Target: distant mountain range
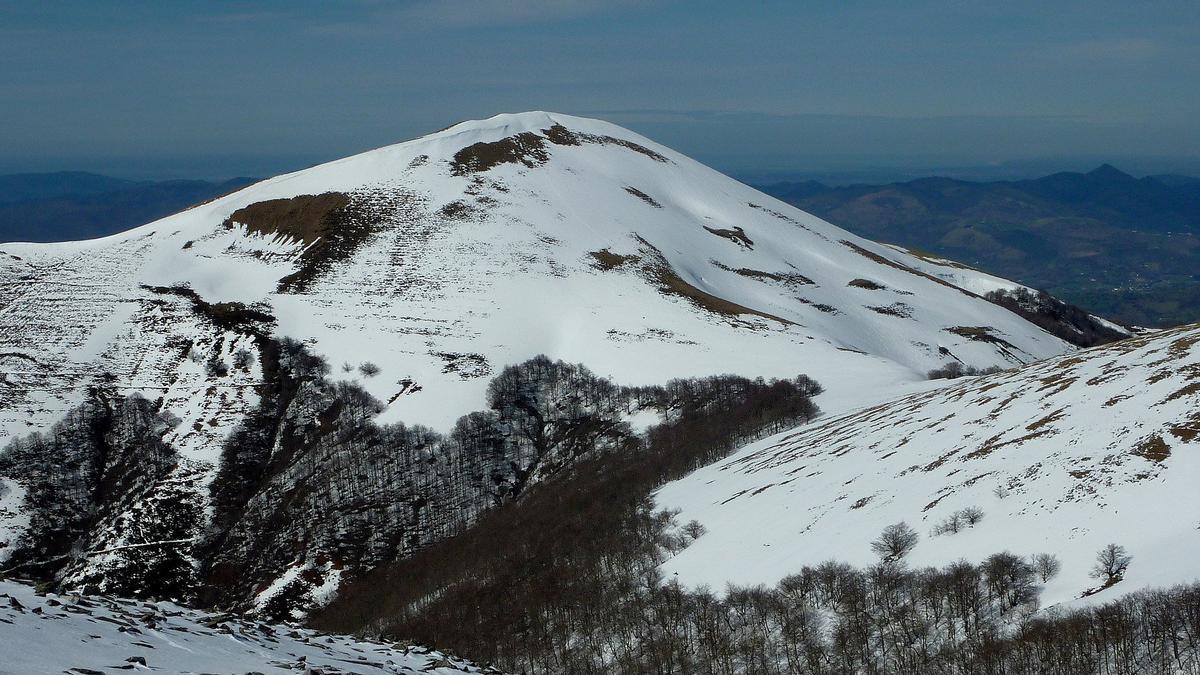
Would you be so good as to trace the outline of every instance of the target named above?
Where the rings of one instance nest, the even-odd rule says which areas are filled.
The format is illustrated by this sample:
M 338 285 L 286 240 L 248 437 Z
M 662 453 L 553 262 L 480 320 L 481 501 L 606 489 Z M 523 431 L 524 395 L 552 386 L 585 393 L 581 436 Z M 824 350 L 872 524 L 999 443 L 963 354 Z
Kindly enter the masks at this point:
M 88 239 L 117 233 L 177 212 L 184 208 L 239 189 L 257 181 L 253 178 L 235 178 L 219 183 L 199 180 L 133 181 L 85 172 L 57 172 L 0 175 L 0 241 L 22 241 L 43 242 Z
M 863 236 L 945 256 L 1043 290 L 1102 315 L 1141 325 L 1158 326 L 1179 324 L 1200 319 L 1200 178 L 1172 175 L 1135 178 L 1107 164 L 1087 173 L 1063 172 L 1027 181 L 974 182 L 945 178 L 925 178 L 896 184 L 831 187 L 812 181 L 759 186 L 761 190 Z

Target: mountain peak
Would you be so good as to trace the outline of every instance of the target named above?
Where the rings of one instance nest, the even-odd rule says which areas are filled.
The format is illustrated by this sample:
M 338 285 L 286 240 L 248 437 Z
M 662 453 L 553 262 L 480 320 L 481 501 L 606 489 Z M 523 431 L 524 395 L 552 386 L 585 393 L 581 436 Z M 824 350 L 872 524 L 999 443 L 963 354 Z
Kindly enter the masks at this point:
M 1111 181 L 1131 181 L 1136 180 L 1134 177 L 1120 170 L 1107 162 L 1086 174 L 1089 178 Z

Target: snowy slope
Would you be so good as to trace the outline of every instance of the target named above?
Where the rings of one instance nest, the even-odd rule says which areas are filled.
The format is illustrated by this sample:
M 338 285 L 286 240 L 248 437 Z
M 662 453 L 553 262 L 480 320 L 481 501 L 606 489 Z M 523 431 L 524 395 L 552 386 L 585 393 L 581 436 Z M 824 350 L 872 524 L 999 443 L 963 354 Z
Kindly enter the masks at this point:
M 423 648 L 404 648 L 286 626 L 265 624 L 188 610 L 166 602 L 140 602 L 98 597 L 39 595 L 28 585 L 0 581 L 0 674 L 67 672 L 154 671 L 178 673 L 262 673 L 309 672 L 379 674 L 426 673 L 436 674 L 496 672 Z
M 228 431 L 237 410 L 254 403 L 243 381 L 207 381 L 179 359 L 177 346 L 190 339 L 201 352 L 236 338 L 211 330 L 143 286 L 188 286 L 207 302 L 261 302 L 278 320 L 277 333 L 309 340 L 335 364 L 374 361 L 383 372 L 364 384 L 390 405 L 387 417 L 447 428 L 462 413 L 480 407 L 487 372 L 539 353 L 584 363 L 622 383 L 658 383 L 671 377 L 729 371 L 753 375 L 812 374 L 830 389 L 869 399 L 954 358 L 979 366 L 1014 364 L 1060 353 L 1070 348 L 1010 313 L 917 271 L 923 260 L 862 240 L 621 128 L 603 122 L 538 112 L 466 122 L 429 136 L 261 182 L 242 191 L 114 237 L 70 244 L 0 244 L 0 355 L 5 373 L 0 429 L 9 435 L 44 426 L 80 395 L 81 387 L 104 371 L 114 374 L 121 385 L 158 397 L 190 428 L 198 422 L 204 432 L 182 433 L 174 441 L 198 452 Z M 368 241 L 301 292 L 276 292 L 279 279 L 292 272 L 305 243 L 221 224 L 241 206 L 333 190 L 372 204 L 380 222 Z M 542 156 L 454 176 L 453 156 L 472 144 L 500 142 L 522 132 L 546 137 L 557 124 L 588 140 L 572 145 L 542 140 Z M 684 295 L 699 290 L 735 304 L 732 310 L 707 311 Z M 606 271 L 592 253 L 639 256 Z M 986 326 L 996 340 L 953 334 L 947 328 Z M 218 403 L 203 393 L 213 386 L 227 399 Z
M 1200 479 L 1200 325 L 1150 334 L 989 376 L 963 379 L 944 389 L 901 398 L 868 409 L 839 416 L 763 440 L 659 490 L 658 506 L 681 509 L 680 522 L 698 518 L 709 532 L 665 564 L 665 570 L 687 584 L 772 583 L 804 566 L 833 558 L 863 565 L 874 561 L 869 542 L 887 525 L 904 520 L 923 536 L 908 560 L 914 565 L 943 565 L 962 557 L 976 562 L 1003 549 L 1024 555 L 1046 552 L 1060 556 L 1064 568 L 1043 593 L 1044 603 L 1070 602 L 1098 584 L 1087 575 L 1097 551 L 1109 542 L 1124 545 L 1135 558 L 1122 583 L 1091 597 L 1105 600 L 1140 587 L 1168 585 L 1200 579 L 1200 503 L 1194 491 Z M 931 534 L 950 514 L 972 506 L 984 511 L 984 520 L 957 533 Z
M 1000 282 L 972 270 L 953 268 L 952 282 L 923 270 L 929 261 L 851 235 L 620 127 L 594 120 L 534 111 L 465 123 L 425 137 L 272 179 L 117 236 L 64 244 L 0 244 L 0 441 L 47 428 L 94 388 L 146 397 L 173 422 L 163 439 L 180 454 L 169 501 L 205 502 L 223 440 L 260 401 L 256 387 L 264 380 L 261 359 L 238 363 L 263 334 L 301 339 L 333 365 L 335 377 L 357 380 L 387 406 L 379 421 L 417 423 L 445 431 L 462 414 L 485 407 L 485 387 L 502 368 L 540 354 L 582 364 L 622 385 L 659 384 L 675 377 L 728 373 L 771 377 L 814 376 L 828 391 L 817 401 L 827 413 L 855 409 L 907 391 L 929 390 L 926 371 L 956 360 L 976 367 L 1009 366 L 1070 352 L 1074 347 L 974 293 Z M 0 502 L 0 563 L 28 520 L 20 511 L 20 476 L 8 476 Z M 104 549 L 145 545 L 135 527 L 98 538 Z M 136 520 L 131 511 L 112 515 L 114 522 Z

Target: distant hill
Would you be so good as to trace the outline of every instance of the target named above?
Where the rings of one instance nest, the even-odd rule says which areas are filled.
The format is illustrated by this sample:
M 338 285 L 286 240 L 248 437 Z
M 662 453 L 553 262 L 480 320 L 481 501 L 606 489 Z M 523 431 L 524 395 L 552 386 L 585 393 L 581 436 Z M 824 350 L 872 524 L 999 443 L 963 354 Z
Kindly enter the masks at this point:
M 1108 164 L 1086 173 L 1063 172 L 1027 181 L 974 182 L 936 177 L 891 184 L 830 187 L 811 181 L 760 186 L 765 192 L 866 237 L 942 255 L 1049 292 L 1097 313 L 1140 325 L 1175 325 L 1200 319 L 1200 191 L 1200 179 L 1175 175 L 1135 178 Z
M 230 192 L 255 182 L 254 178 L 236 178 L 222 182 L 195 180 L 177 180 L 157 182 L 140 182 L 83 172 L 55 172 L 0 175 L 0 241 L 21 241 L 44 242 L 86 239 L 117 233 L 160 218 L 192 205 Z

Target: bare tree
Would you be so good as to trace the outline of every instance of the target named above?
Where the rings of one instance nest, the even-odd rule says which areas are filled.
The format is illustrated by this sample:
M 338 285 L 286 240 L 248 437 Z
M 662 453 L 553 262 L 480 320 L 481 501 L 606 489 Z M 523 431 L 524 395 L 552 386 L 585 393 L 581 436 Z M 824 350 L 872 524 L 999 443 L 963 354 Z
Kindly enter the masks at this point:
M 1109 544 L 1099 551 L 1096 557 L 1096 562 L 1092 569 L 1091 574 L 1094 578 L 1102 579 L 1108 584 L 1115 583 L 1121 579 L 1133 558 L 1124 547 L 1116 544 Z
M 692 519 L 683 528 L 683 533 L 693 540 L 697 539 L 707 531 L 704 525 L 697 520 Z
M 876 540 L 871 543 L 872 550 L 884 560 L 889 562 L 899 560 L 909 553 L 917 545 L 919 538 L 918 533 L 904 522 L 900 522 L 895 524 L 887 526 Z
M 1061 568 L 1061 563 L 1059 559 L 1052 554 L 1046 553 L 1040 553 L 1032 556 L 1031 561 L 1032 566 L 1042 582 L 1046 582 L 1057 575 Z
M 962 519 L 968 526 L 973 526 L 980 522 L 984 516 L 983 510 L 975 506 L 971 506 L 963 509 L 958 512 Z
M 359 365 L 358 369 L 361 374 L 367 377 L 372 377 L 378 374 L 381 370 L 379 366 L 372 362 L 367 361 Z

